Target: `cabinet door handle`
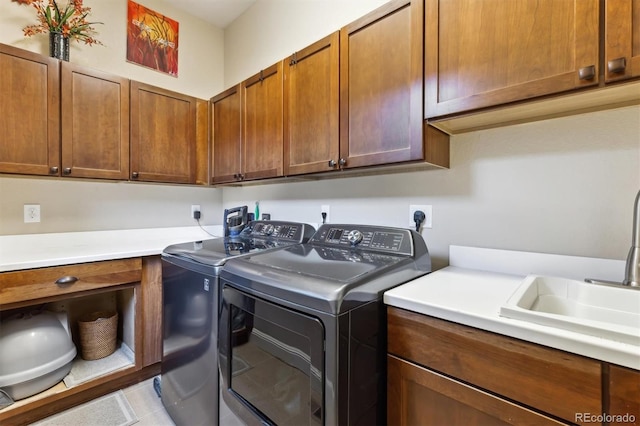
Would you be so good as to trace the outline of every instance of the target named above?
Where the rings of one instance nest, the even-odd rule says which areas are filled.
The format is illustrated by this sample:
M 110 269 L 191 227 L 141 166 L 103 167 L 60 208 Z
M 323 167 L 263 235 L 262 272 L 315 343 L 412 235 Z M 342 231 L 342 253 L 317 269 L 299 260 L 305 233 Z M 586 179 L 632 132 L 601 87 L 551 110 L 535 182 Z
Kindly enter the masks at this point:
M 137 172 L 132 172 L 132 178 L 134 179 L 138 179 L 139 175 L 139 173 Z
M 596 65 L 591 65 L 579 69 L 579 79 L 582 80 L 590 80 L 594 79 L 596 75 L 595 66 Z
M 347 164 L 347 160 L 343 158 L 340 158 L 339 163 L 340 166 L 345 166 Z
M 337 164 L 335 160 L 332 159 L 328 161 L 328 166 L 332 168 L 336 166 L 336 164 Z
M 608 61 L 607 65 L 609 73 L 621 73 L 625 71 L 626 65 L 626 57 L 622 57 L 620 58 L 619 58 Z
M 72 171 L 72 168 L 68 167 L 63 169 L 63 174 L 66 175 L 70 175 Z
M 59 170 L 60 169 L 56 166 L 54 166 L 50 168 L 50 174 L 57 174 Z
M 55 281 L 56 284 L 60 286 L 71 285 L 78 281 L 78 278 L 74 276 L 64 276 Z

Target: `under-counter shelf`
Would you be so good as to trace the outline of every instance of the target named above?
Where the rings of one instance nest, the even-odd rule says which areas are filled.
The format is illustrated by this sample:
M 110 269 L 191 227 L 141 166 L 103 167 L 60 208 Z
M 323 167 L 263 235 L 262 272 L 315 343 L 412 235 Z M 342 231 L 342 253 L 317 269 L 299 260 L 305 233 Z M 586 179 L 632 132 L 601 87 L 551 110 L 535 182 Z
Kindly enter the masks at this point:
M 99 372 L 72 380 L 67 386 L 62 382 L 42 392 L 19 401 L 0 411 L 0 422 L 3 426 L 27 424 L 156 375 L 160 372 L 161 344 L 161 267 L 159 255 L 150 257 L 113 260 L 0 273 L 0 317 L 4 318 L 17 312 L 40 309 L 67 313 L 72 336 L 79 355 L 81 351 L 77 322 L 78 318 L 89 312 L 108 310 L 117 310 L 119 318 L 117 337 L 119 349 L 109 357 L 119 358 L 114 364 L 105 362 L 108 357 L 101 360 L 89 361 L 80 360 L 80 354 L 73 362 L 71 375 L 79 364 L 89 365 L 108 364 Z M 61 284 L 55 284 L 60 278 L 64 278 Z M 131 351 L 122 350 L 126 345 Z
M 20 308 L 0 311 L 0 317 L 4 319 L 19 314 L 29 315 L 32 311 L 44 311 L 64 313 L 70 334 L 77 353 L 70 365 L 71 370 L 66 374 L 62 380 L 53 386 L 33 395 L 18 400 L 0 411 L 0 422 L 4 425 L 11 414 L 21 407 L 29 407 L 34 401 L 41 401 L 53 395 L 57 398 L 64 396 L 65 392 L 80 386 L 91 386 L 109 379 L 110 375 L 116 372 L 125 371 L 136 372 L 136 336 L 135 332 L 136 304 L 136 286 L 128 286 L 115 289 L 111 288 L 103 289 L 101 293 L 95 293 L 69 298 L 63 298 L 54 302 L 33 304 Z M 83 349 L 78 322 L 80 318 L 89 313 L 101 311 L 114 311 L 118 313 L 118 322 L 116 330 L 117 342 L 116 350 L 107 356 L 99 359 L 85 361 L 82 357 Z M 40 379 L 46 377 L 42 375 L 31 380 Z M 41 386 L 47 383 L 41 383 L 36 386 Z

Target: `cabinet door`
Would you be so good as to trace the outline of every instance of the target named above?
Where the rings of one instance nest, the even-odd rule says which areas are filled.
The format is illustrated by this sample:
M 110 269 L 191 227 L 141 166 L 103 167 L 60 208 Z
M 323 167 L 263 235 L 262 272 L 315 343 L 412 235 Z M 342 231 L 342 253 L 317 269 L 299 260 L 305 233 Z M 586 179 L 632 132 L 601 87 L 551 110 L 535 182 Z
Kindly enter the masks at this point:
M 387 425 L 556 425 L 565 424 L 498 397 L 434 372 L 392 356 L 388 356 L 388 395 L 387 399 L 388 411 Z
M 124 78 L 89 69 L 67 62 L 62 62 L 61 74 L 62 88 L 62 175 L 67 176 L 89 178 L 128 179 L 129 173 L 129 80 Z
M 237 180 L 241 170 L 240 160 L 241 156 L 241 86 L 237 85 L 211 99 L 212 109 L 212 149 L 211 153 L 212 175 L 212 183 L 220 183 L 233 182 Z
M 242 83 L 242 152 L 241 159 L 243 179 L 256 179 L 283 176 L 283 90 L 282 61 L 278 63 L 260 72 Z
M 210 151 L 210 101 L 197 98 L 196 103 L 196 184 L 203 185 L 209 184 L 211 175 L 210 166 L 210 160 L 211 156 Z
M 605 0 L 605 82 L 640 76 L 640 0 Z
M 554 349 L 404 310 L 390 307 L 388 311 L 388 352 L 478 387 L 570 422 L 577 422 L 576 413 L 602 413 L 602 367 L 599 361 Z
M 2 134 L 0 146 L 0 172 L 39 175 L 59 175 L 60 157 L 60 93 L 59 60 L 53 59 L 6 45 L 0 44 L 0 130 Z
M 430 118 L 480 108 L 566 91 L 598 83 L 599 33 L 599 0 L 569 0 L 560 2 L 556 0 L 426 0 L 425 15 L 425 89 L 426 117 Z
M 196 141 L 195 137 L 196 121 L 196 99 L 192 97 L 134 81 L 131 81 L 131 178 L 135 180 L 177 183 L 195 183 L 196 159 Z
M 290 175 L 333 170 L 338 165 L 339 146 L 339 31 L 294 54 L 284 62 L 284 175 Z
M 422 62 L 423 1 L 395 0 L 343 28 L 341 32 L 340 51 L 340 148 L 342 165 L 348 168 L 423 159 L 423 151 Z
M 612 416 L 609 423 L 611 425 L 636 425 L 640 424 L 640 371 L 626 368 L 614 365 L 609 365 L 609 382 L 608 386 L 609 390 L 608 400 L 609 408 L 607 412 Z

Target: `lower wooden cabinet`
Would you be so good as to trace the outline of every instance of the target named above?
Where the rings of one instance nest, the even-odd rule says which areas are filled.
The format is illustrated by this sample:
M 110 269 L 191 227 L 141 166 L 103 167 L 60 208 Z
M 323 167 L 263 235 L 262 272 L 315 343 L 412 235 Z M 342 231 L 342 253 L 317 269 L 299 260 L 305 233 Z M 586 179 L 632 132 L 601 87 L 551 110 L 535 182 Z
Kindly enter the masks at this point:
M 161 362 L 162 355 L 162 269 L 160 256 L 142 257 L 141 296 L 141 306 L 142 320 L 136 322 L 136 333 L 141 335 L 140 340 L 142 343 L 142 365 L 146 366 Z
M 628 425 L 626 426 L 640 425 L 640 371 L 614 365 L 610 365 L 609 370 L 608 387 L 609 391 L 606 403 L 608 406 L 607 413 L 611 416 L 607 419 L 610 425 Z
M 57 300 L 67 297 L 76 297 L 98 291 L 102 292 L 112 287 L 141 281 L 141 258 L 133 258 L 52 267 L 5 272 L 0 274 L 0 309 L 5 310 Z
M 549 425 L 566 424 L 499 397 L 393 356 L 388 355 L 388 425 L 463 425 L 467 426 L 478 425 Z
M 66 409 L 146 379 L 159 374 L 162 351 L 162 285 L 160 256 L 149 257 L 114 260 L 0 273 L 0 316 L 4 318 L 9 315 L 31 309 L 46 309 L 67 312 L 72 335 L 79 354 L 82 348 L 78 345 L 77 320 L 82 314 L 97 310 L 114 309 L 119 313 L 118 340 L 126 343 L 134 353 L 133 364 L 68 388 L 62 382 L 40 393 L 18 401 L 0 411 L 0 422 L 3 426 L 28 424 Z
M 396 308 L 388 307 L 388 424 L 396 425 L 550 424 L 600 424 L 604 423 L 637 424 L 640 420 L 640 372 L 540 345 Z

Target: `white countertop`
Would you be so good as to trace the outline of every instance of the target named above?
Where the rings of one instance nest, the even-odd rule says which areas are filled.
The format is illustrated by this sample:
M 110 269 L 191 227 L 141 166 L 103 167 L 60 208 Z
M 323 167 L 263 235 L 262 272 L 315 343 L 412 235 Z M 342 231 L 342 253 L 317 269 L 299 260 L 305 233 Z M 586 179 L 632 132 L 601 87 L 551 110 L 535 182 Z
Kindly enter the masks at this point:
M 450 250 L 450 266 L 395 288 L 385 293 L 384 300 L 386 304 L 400 308 L 485 330 L 635 369 L 640 371 L 640 347 L 619 342 L 500 316 L 500 308 L 516 290 L 527 275 L 532 274 L 562 277 L 581 280 L 588 277 L 616 281 L 622 281 L 625 265 L 624 261 L 499 250 L 452 246 Z
M 156 228 L 121 230 L 35 234 L 0 236 L 0 272 L 116 259 L 155 255 L 160 254 L 166 246 L 173 244 L 215 238 L 211 235 L 221 235 L 223 226 L 207 226 L 204 230 L 198 226 L 186 227 Z

